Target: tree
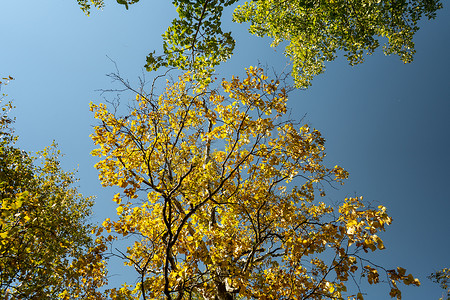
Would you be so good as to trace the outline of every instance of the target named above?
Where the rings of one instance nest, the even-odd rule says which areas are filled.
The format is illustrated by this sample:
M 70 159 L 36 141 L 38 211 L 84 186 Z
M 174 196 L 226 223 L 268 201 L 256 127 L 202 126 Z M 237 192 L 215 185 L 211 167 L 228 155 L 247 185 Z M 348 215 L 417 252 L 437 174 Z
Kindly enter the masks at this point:
M 10 102 L 2 106 L 0 131 L 0 299 L 72 299 L 78 297 L 85 299 L 99 299 L 98 287 L 105 283 L 103 262 L 100 253 L 102 248 L 95 244 L 89 234 L 93 227 L 86 222 L 94 200 L 82 196 L 73 185 L 75 181 L 74 174 L 62 170 L 59 163 L 59 151 L 54 144 L 37 153 L 39 159 L 14 146 L 17 139 L 11 126 L 13 120 L 7 114 L 12 107 Z
M 291 0 L 287 1 L 269 0 L 247 1 L 235 9 L 233 20 L 240 23 L 250 22 L 249 32 L 258 36 L 267 36 L 273 38 L 272 48 L 286 41 L 285 55 L 292 60 L 292 74 L 297 87 L 304 88 L 309 86 L 313 77 L 323 72 L 325 67 L 325 62 L 334 60 L 340 52 L 344 53 L 351 65 L 361 63 L 367 55 L 372 54 L 380 45 L 380 39 L 387 41 L 383 48 L 386 54 L 398 54 L 404 63 L 412 62 L 414 51 L 413 35 L 419 30 L 418 21 L 424 17 L 435 19 L 436 11 L 443 6 L 439 0 L 381 0 L 377 1 L 359 0 L 331 0 L 327 1 L 311 0 Z M 224 7 L 234 4 L 238 0 L 172 0 L 179 16 L 163 35 L 163 54 L 157 56 L 154 51 L 148 55 L 146 67 L 149 71 L 164 67 L 175 67 L 183 70 L 200 69 L 211 70 L 217 65 L 231 57 L 235 43 L 230 32 L 222 32 L 221 20 Z M 117 1 L 126 6 L 140 1 L 138 0 Z M 86 12 L 89 8 L 86 0 L 78 1 Z M 103 5 L 103 1 L 91 1 L 99 6 Z
M 286 119 L 287 87 L 281 87 L 279 80 L 268 80 L 262 69 L 249 67 L 244 79 L 221 80 L 220 87 L 214 88 L 215 77 L 207 83 L 193 79 L 196 75 L 189 72 L 179 77 L 178 81 L 168 83 L 165 92 L 158 96 L 153 89 L 149 94 L 139 92 L 127 115 L 121 116 L 103 104 L 90 104 L 99 122 L 91 139 L 99 146 L 91 153 L 102 158 L 96 165 L 103 186 L 119 186 L 124 191 L 114 196 L 118 219 L 107 218 L 97 233 L 114 231 L 106 240 L 129 236 L 133 241 L 126 251 L 115 253 L 137 272 L 137 284 L 110 290 L 110 297 L 120 299 L 345 299 L 343 297 L 363 299 L 363 294 L 355 278 L 365 277 L 371 285 L 387 279 L 391 297 L 402 298 L 397 282 L 419 286 L 419 281 L 400 267 L 388 270 L 373 264 L 364 253 L 385 249 L 383 242 L 377 234 L 392 222 L 384 206 L 366 207 L 361 198 L 349 198 L 335 205 L 319 198 L 325 196 L 324 186 L 342 183 L 349 174 L 339 166 L 331 168 L 324 165 L 324 139 L 317 130 Z
M 424 15 L 430 19 L 435 18 L 437 10 L 442 6 L 440 1 L 419 0 L 401 1 L 382 0 L 378 1 L 356 0 L 331 0 L 327 1 L 307 0 L 293 0 L 287 1 L 267 0 L 265 1 L 249 1 L 235 10 L 234 20 L 238 22 L 250 22 L 250 32 L 259 36 L 268 36 L 273 38 L 272 46 L 277 46 L 284 41 L 288 42 L 284 52 L 292 61 L 293 70 L 292 74 L 296 83 L 297 87 L 307 87 L 314 76 L 323 72 L 325 67 L 324 63 L 335 59 L 338 51 L 343 51 L 351 66 L 360 63 L 364 60 L 365 54 L 370 55 L 380 46 L 380 37 L 388 40 L 383 48 L 385 54 L 398 54 L 404 63 L 412 62 L 414 51 L 413 37 L 419 28 L 417 23 Z
M 444 296 L 438 300 L 449 300 L 450 298 L 450 290 L 449 286 L 450 280 L 450 269 L 448 268 L 443 268 L 443 269 L 436 272 L 432 274 L 427 278 L 431 279 L 434 282 L 439 284 L 440 285 L 442 289 L 446 290 L 446 296 Z

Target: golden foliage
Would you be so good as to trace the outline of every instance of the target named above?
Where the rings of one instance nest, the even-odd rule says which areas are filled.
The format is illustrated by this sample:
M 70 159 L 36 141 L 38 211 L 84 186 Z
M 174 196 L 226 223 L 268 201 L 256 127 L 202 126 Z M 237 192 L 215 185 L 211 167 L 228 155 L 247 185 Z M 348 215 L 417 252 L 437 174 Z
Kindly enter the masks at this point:
M 89 234 L 90 226 L 86 221 L 93 203 L 92 198 L 85 198 L 72 186 L 76 180 L 73 173 L 62 171 L 59 162 L 59 151 L 54 144 L 37 153 L 39 158 L 34 157 L 14 145 L 17 139 L 11 126 L 13 120 L 7 114 L 12 107 L 12 103 L 1 106 L 0 131 L 0 299 L 72 299 L 76 298 L 91 299 L 100 299 L 99 287 L 105 283 L 105 266 L 100 254 L 104 247 L 103 243 L 94 244 Z
M 249 67 L 245 79 L 222 80 L 220 88 L 194 80 L 190 73 L 180 76 L 179 81 L 168 83 L 165 92 L 158 97 L 138 95 L 128 115 L 120 118 L 103 104 L 90 105 L 100 123 L 91 137 L 98 146 L 91 154 L 103 158 L 96 165 L 103 186 L 120 186 L 124 192 L 115 196 L 118 219 L 106 219 L 98 233 L 104 230 L 123 236 L 131 235 L 136 239 L 123 255 L 127 264 L 134 267 L 138 274 L 137 284 L 110 291 L 110 296 L 119 299 L 191 299 L 232 299 L 234 293 L 245 299 L 321 299 L 325 298 L 344 299 L 348 277 L 366 276 L 370 284 L 380 283 L 379 272 L 383 271 L 392 281 L 391 295 L 401 298 L 395 282 L 419 285 L 418 281 L 401 271 L 387 271 L 374 265 L 360 255 L 361 249 L 366 252 L 384 249 L 383 241 L 376 235 L 392 222 L 384 207 L 370 208 L 363 205 L 362 198 L 347 198 L 337 209 L 317 198 L 324 195 L 323 184 L 341 183 L 349 174 L 340 167 L 329 168 L 324 165 L 324 140 L 318 130 L 285 119 L 287 94 L 277 80 L 268 80 L 262 69 Z M 363 299 L 360 292 L 356 298 Z

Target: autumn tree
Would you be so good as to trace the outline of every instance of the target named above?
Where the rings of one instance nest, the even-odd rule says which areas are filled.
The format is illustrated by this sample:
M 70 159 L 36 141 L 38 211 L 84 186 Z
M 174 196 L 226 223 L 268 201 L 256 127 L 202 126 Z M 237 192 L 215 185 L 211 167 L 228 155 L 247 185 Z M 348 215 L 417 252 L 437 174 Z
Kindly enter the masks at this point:
M 382 239 L 378 236 L 391 222 L 384 206 L 369 207 L 359 198 L 347 198 L 338 203 L 331 203 L 324 198 L 326 186 L 340 184 L 349 175 L 341 166 L 328 167 L 324 164 L 325 140 L 317 130 L 287 119 L 287 90 L 277 79 L 269 80 L 262 69 L 249 67 L 243 80 L 234 76 L 230 81 L 223 79 L 216 88 L 213 77 L 210 83 L 195 80 L 190 72 L 169 83 L 162 94 L 138 92 L 128 113 L 120 115 L 115 109 L 104 104 L 90 104 L 99 122 L 92 137 L 98 148 L 91 153 L 102 158 L 96 165 L 102 185 L 120 187 L 124 191 L 114 196 L 117 207 L 117 218 L 107 218 L 97 233 L 109 232 L 108 241 L 120 237 L 131 237 L 126 251 L 115 252 L 136 270 L 136 284 L 110 290 L 109 296 L 115 299 L 335 299 L 353 298 L 363 299 L 363 292 L 357 283 L 364 276 L 371 285 L 387 280 L 391 297 L 402 298 L 397 283 L 420 285 L 419 281 L 402 268 L 386 269 L 372 263 L 367 253 L 385 249 Z
M 37 158 L 15 146 L 17 139 L 12 128 L 13 119 L 7 115 L 13 104 L 9 102 L 1 106 L 0 133 L 0 299 L 72 299 L 79 297 L 86 299 L 99 299 L 98 287 L 105 283 L 104 270 L 101 253 L 102 249 L 92 241 L 90 233 L 92 229 L 87 221 L 93 202 L 92 198 L 84 198 L 73 185 L 76 181 L 73 173 L 62 171 L 59 161 L 59 150 L 53 145 L 37 153 Z M 3 78 L 3 85 L 8 80 L 13 78 Z
M 418 22 L 424 17 L 431 19 L 435 18 L 437 10 L 442 7 L 441 0 L 381 0 L 377 1 L 361 0 L 292 0 L 286 1 L 270 0 L 246 1 L 234 10 L 233 21 L 241 23 L 246 22 L 250 23 L 249 33 L 259 36 L 267 36 L 273 39 L 271 46 L 275 47 L 286 41 L 285 54 L 292 61 L 292 74 L 297 87 L 308 87 L 313 77 L 323 72 L 325 67 L 325 62 L 334 60 L 341 53 L 346 56 L 351 65 L 361 63 L 367 55 L 371 54 L 384 42 L 383 50 L 385 54 L 398 54 L 404 63 L 412 62 L 414 51 L 413 35 L 419 30 Z M 178 16 L 163 35 L 163 53 L 158 54 L 154 51 L 148 55 L 146 67 L 149 71 L 164 67 L 176 67 L 184 70 L 199 69 L 211 70 L 232 55 L 235 44 L 230 32 L 222 31 L 222 20 L 223 9 L 240 1 L 234 0 L 173 0 Z M 99 8 L 104 6 L 103 0 L 77 0 L 83 10 L 89 12 L 91 4 Z M 126 6 L 139 2 L 139 0 L 118 0 L 117 2 Z
M 323 186 L 342 182 L 348 175 L 341 167 L 328 168 L 324 163 L 324 140 L 318 131 L 285 118 L 287 94 L 276 80 L 270 82 L 259 68 L 249 68 L 245 79 L 222 80 L 221 87 L 214 88 L 214 68 L 232 56 L 235 44 L 231 34 L 222 29 L 222 15 L 225 8 L 239 2 L 235 0 L 173 0 L 178 16 L 163 35 L 163 51 L 149 53 L 146 66 L 148 71 L 171 67 L 188 72 L 177 81 L 168 83 L 166 91 L 158 97 L 153 89 L 147 94 L 140 90 L 130 112 L 123 115 L 103 104 L 90 106 L 99 122 L 92 137 L 99 147 L 92 154 L 103 158 L 96 166 L 103 186 L 120 186 L 124 192 L 115 196 L 118 219 L 107 219 L 97 233 L 100 237 L 103 230 L 116 233 L 102 238 L 105 243 L 121 236 L 132 236 L 135 242 L 124 251 L 113 254 L 121 257 L 138 272 L 137 283 L 108 291 L 110 297 L 120 299 L 235 299 L 323 299 L 364 298 L 359 286 L 348 285 L 348 280 L 366 276 L 370 285 L 385 280 L 390 286 L 390 296 L 402 298 L 396 283 L 419 285 L 419 281 L 402 268 L 388 270 L 372 263 L 362 252 L 382 250 L 384 245 L 377 233 L 391 222 L 384 207 L 366 207 L 361 198 L 349 198 L 336 205 L 322 201 L 318 197 L 325 195 Z M 382 1 L 355 0 L 351 1 L 279 1 L 247 1 L 234 10 L 233 21 L 250 24 L 250 34 L 273 37 L 273 47 L 286 43 L 285 53 L 292 61 L 292 74 L 296 87 L 307 88 L 314 76 L 323 72 L 325 64 L 343 53 L 352 65 L 360 63 L 385 41 L 384 53 L 399 55 L 404 63 L 412 61 L 414 50 L 413 38 L 423 17 L 434 18 L 441 5 L 440 0 Z M 103 0 L 77 0 L 87 13 L 92 6 L 103 8 Z M 127 9 L 140 0 L 116 0 Z

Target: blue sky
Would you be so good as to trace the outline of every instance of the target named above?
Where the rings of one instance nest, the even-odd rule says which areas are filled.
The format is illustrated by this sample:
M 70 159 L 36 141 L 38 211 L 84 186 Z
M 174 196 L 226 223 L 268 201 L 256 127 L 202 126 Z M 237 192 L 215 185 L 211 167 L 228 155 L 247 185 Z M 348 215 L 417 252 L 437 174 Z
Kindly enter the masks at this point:
M 421 22 L 421 29 L 415 39 L 417 53 L 413 63 L 405 65 L 396 56 L 388 57 L 379 52 L 367 58 L 364 64 L 351 68 L 343 58 L 327 64 L 325 74 L 318 76 L 308 90 L 292 92 L 289 102 L 293 117 L 300 118 L 306 113 L 306 121 L 321 131 L 326 141 L 329 164 L 338 164 L 350 171 L 350 180 L 338 191 L 329 195 L 330 199 L 337 200 L 348 196 L 363 195 L 366 200 L 385 205 L 394 222 L 382 236 L 387 249 L 374 256 L 374 260 L 387 267 L 402 266 L 422 280 L 421 288 L 403 288 L 404 299 L 437 299 L 442 295 L 439 287 L 425 279 L 428 274 L 442 267 L 449 267 L 450 226 L 448 222 L 450 203 L 447 185 L 450 181 L 449 133 L 450 125 L 450 10 L 446 7 L 438 13 L 437 20 Z M 133 81 L 141 74 L 148 52 L 161 49 L 161 35 L 176 14 L 169 1 L 143 1 L 126 11 L 114 1 L 106 1 L 106 9 L 86 17 L 78 7 L 75 0 L 59 1 L 55 0 L 27 1 L 14 0 L 0 2 L 1 47 L 0 52 L 0 73 L 2 77 L 10 75 L 17 79 L 1 91 L 8 93 L 15 103 L 16 131 L 20 137 L 19 146 L 29 151 L 38 151 L 56 139 L 65 155 L 63 162 L 65 169 L 78 169 L 80 191 L 85 195 L 97 195 L 97 201 L 93 222 L 101 221 L 115 212 L 114 204 L 111 200 L 114 190 L 101 188 L 93 164 L 97 161 L 88 154 L 94 147 L 89 137 L 95 122 L 88 106 L 89 102 L 102 102 L 102 97 L 97 90 L 114 87 L 105 74 L 115 71 L 107 55 L 117 63 L 122 75 Z M 225 26 L 233 31 L 237 44 L 233 58 L 219 68 L 220 76 L 242 74 L 244 67 L 260 62 L 281 70 L 286 63 L 281 47 L 275 51 L 269 48 L 270 40 L 250 36 L 242 25 L 225 21 Z M 385 287 L 375 288 L 365 287 L 369 294 L 367 299 L 389 299 Z M 127 275 L 114 276 L 118 282 Z

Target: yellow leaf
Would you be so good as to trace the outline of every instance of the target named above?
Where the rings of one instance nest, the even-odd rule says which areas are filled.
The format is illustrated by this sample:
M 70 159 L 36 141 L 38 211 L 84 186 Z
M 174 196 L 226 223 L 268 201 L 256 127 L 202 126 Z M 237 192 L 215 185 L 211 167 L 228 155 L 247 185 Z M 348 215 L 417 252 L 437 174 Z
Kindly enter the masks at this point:
M 117 209 L 117 213 L 119 216 L 123 213 L 123 209 L 124 210 L 122 206 L 121 206 L 117 207 L 116 211 Z

